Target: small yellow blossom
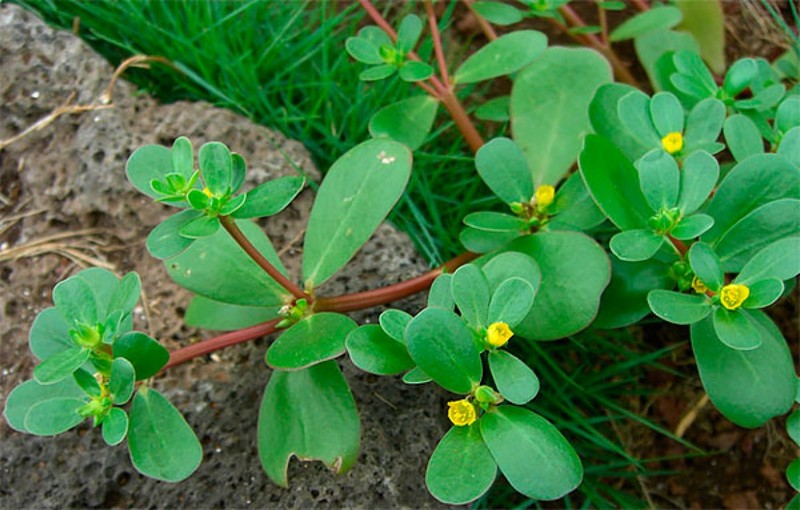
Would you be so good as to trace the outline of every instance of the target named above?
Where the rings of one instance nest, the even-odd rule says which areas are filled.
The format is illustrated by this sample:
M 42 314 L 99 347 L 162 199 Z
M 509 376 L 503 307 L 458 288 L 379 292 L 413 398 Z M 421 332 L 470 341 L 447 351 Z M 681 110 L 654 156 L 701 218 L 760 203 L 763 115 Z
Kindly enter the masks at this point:
M 684 143 L 682 133 L 678 132 L 671 132 L 662 138 L 661 143 L 664 150 L 670 154 L 674 154 L 682 150 Z
M 535 194 L 536 204 L 541 208 L 545 208 L 549 206 L 553 202 L 555 194 L 555 188 L 550 185 L 542 185 L 536 190 Z
M 739 308 L 748 297 L 750 294 L 750 290 L 746 285 L 738 284 L 730 284 L 723 287 L 720 293 L 720 302 L 722 306 L 729 310 L 735 310 Z
M 487 342 L 494 347 L 500 347 L 506 344 L 513 335 L 513 332 L 506 322 L 494 322 L 487 329 Z
M 474 405 L 466 399 L 448 402 L 448 417 L 453 424 L 457 426 L 468 426 L 475 422 L 477 418 L 477 413 Z
M 203 192 L 206 196 L 210 198 L 213 197 L 213 193 L 211 191 L 208 187 L 203 188 Z
M 703 294 L 708 291 L 708 287 L 696 276 L 694 276 L 691 285 L 695 292 L 699 294 Z

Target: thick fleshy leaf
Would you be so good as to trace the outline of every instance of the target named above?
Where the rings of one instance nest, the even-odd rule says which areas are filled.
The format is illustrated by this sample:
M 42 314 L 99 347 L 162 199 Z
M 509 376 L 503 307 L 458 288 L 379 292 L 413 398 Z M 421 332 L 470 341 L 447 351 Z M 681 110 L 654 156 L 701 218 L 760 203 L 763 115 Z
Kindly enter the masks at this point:
M 707 298 L 703 295 L 693 295 L 680 293 L 668 290 L 658 289 L 649 292 L 647 300 L 651 310 L 659 317 L 671 323 L 685 325 L 695 323 L 703 319 L 711 312 L 712 308 Z
M 127 434 L 129 425 L 129 421 L 127 413 L 120 408 L 115 407 L 110 409 L 108 414 L 104 419 L 102 423 L 102 436 L 105 442 L 110 446 L 114 446 L 122 442 Z
M 109 390 L 113 398 L 112 401 L 115 405 L 122 405 L 128 402 L 133 394 L 136 377 L 134 366 L 126 358 L 118 357 L 112 362 L 109 383 Z
M 462 244 L 466 249 L 475 253 L 487 253 L 495 250 L 505 245 L 523 234 L 519 232 L 495 232 L 480 230 L 468 227 L 461 231 L 459 238 Z
M 481 178 L 500 199 L 509 204 L 514 202 L 525 203 L 529 201 L 534 191 L 532 178 L 524 154 L 513 140 L 501 137 L 493 139 L 481 147 L 476 154 L 475 161 L 476 168 Z
M 746 116 L 741 114 L 737 114 L 726 119 L 723 130 L 726 143 L 729 149 L 736 161 L 741 162 L 750 156 L 764 152 L 764 144 L 760 133 L 755 123 Z
M 209 237 L 216 233 L 220 228 L 220 221 L 218 217 L 202 216 L 188 222 L 181 227 L 178 234 L 189 239 L 196 239 Z
M 373 324 L 367 324 L 351 331 L 346 340 L 346 348 L 351 359 L 358 368 L 367 372 L 379 375 L 393 375 L 406 371 L 415 366 L 405 346 L 385 333 L 381 326 Z
M 776 112 L 775 123 L 776 128 L 784 134 L 793 128 L 800 126 L 800 97 L 795 95 L 786 97 L 780 104 Z
M 680 188 L 680 173 L 677 163 L 673 157 L 663 150 L 656 149 L 643 156 L 637 163 L 642 192 L 651 208 L 656 211 L 673 207 L 677 201 Z
M 716 147 L 716 143 L 723 126 L 726 116 L 726 108 L 723 102 L 715 98 L 708 98 L 699 102 L 690 112 L 687 121 L 685 133 L 686 146 L 683 151 L 690 153 L 697 149 L 704 149 L 708 150 L 712 147 Z M 719 145 L 720 151 L 723 147 Z
M 786 477 L 789 483 L 794 490 L 800 492 L 800 458 L 795 458 L 789 465 L 786 470 Z M 793 503 L 796 507 L 800 502 L 795 502 L 795 499 L 797 499 L 798 495 L 796 495 L 786 508 L 789 509 L 793 508 L 792 505 Z
M 71 429 L 86 419 L 77 412 L 86 404 L 86 398 L 53 398 L 51 399 L 43 400 L 31 406 L 25 417 L 24 423 L 25 431 L 33 435 L 48 436 L 56 435 Z
M 115 341 L 113 348 L 113 354 L 115 358 L 123 357 L 129 361 L 134 367 L 137 380 L 143 380 L 151 377 L 157 373 L 169 360 L 169 352 L 158 342 L 144 333 L 136 332 L 132 332 L 124 335 Z
M 695 52 L 699 51 L 698 45 L 695 39 L 688 33 L 669 30 L 657 30 L 639 36 L 634 39 L 634 45 L 637 55 L 649 78 L 650 82 L 655 90 L 670 90 L 675 92 L 674 88 L 669 79 L 670 75 L 676 71 L 672 62 L 671 53 L 676 51 L 687 50 Z
M 32 407 L 46 401 L 55 400 L 65 400 L 86 399 L 86 395 L 79 385 L 71 377 L 55 384 L 45 385 L 40 384 L 34 380 L 28 380 L 15 387 L 8 395 L 5 402 L 4 415 L 10 427 L 21 432 L 29 432 L 25 426 L 25 418 Z
M 705 151 L 699 151 L 693 153 L 686 158 L 680 173 L 680 195 L 677 206 L 685 216 L 691 214 L 701 207 L 713 190 L 719 177 L 719 165 L 716 159 Z
M 530 313 L 517 327 L 517 333 L 524 338 L 539 340 L 555 340 L 575 333 L 586 327 L 595 318 L 600 302 L 600 297 L 610 278 L 610 262 L 605 252 L 595 241 L 581 233 L 573 232 L 543 232 L 517 240 L 509 245 L 509 251 L 517 251 L 525 254 L 537 261 L 542 273 L 542 280 Z
M 231 189 L 232 179 L 232 159 L 229 149 L 223 144 L 219 142 L 210 142 L 203 145 L 200 149 L 198 155 L 198 160 L 203 182 L 210 192 L 217 196 L 223 195 Z
M 345 42 L 345 48 L 349 55 L 359 62 L 372 65 L 378 65 L 384 62 L 380 54 L 377 46 L 367 39 L 359 37 L 349 37 Z
M 202 461 L 203 449 L 195 434 L 179 411 L 164 397 L 154 389 L 144 386 L 139 389 L 134 398 L 130 410 L 128 438 L 128 445 L 132 462 L 135 468 L 141 473 L 152 478 L 169 482 L 178 482 L 190 476 L 197 468 Z
M 504 35 L 484 46 L 460 65 L 453 76 L 453 81 L 458 84 L 472 83 L 510 74 L 521 69 L 533 61 L 547 46 L 547 38 L 543 33 L 532 30 L 519 30 Z
M 56 308 L 52 307 L 44 310 L 37 315 L 33 322 L 29 335 L 29 345 L 31 350 L 36 357 L 41 360 L 48 358 L 58 353 L 75 346 L 70 339 L 69 332 L 70 326 Z
M 165 178 L 165 176 L 173 171 L 172 152 L 169 148 L 159 145 L 146 145 L 137 149 L 129 158 L 126 164 L 126 174 L 128 179 L 138 191 L 156 199 L 161 198 L 161 194 L 153 190 L 150 184 L 154 179 L 161 180 Z
M 718 307 L 713 316 L 713 325 L 718 339 L 727 346 L 733 349 L 742 350 L 751 350 L 759 347 L 762 343 L 762 338 L 756 326 L 750 318 L 751 314 L 743 309 L 731 311 Z
M 444 388 L 454 393 L 465 394 L 470 392 L 474 385 L 479 384 L 482 378 L 482 365 L 479 353 L 471 332 L 460 318 L 450 311 L 438 308 L 429 308 L 424 310 L 411 321 L 406 330 L 406 336 L 409 351 L 413 360 L 422 371 Z
M 567 230 L 586 231 L 599 225 L 606 219 L 605 215 L 597 206 L 587 188 L 579 172 L 571 174 L 567 179 L 558 189 L 553 203 L 548 212 L 554 215 L 550 220 L 547 226 L 548 230 Z
M 428 307 L 445 309 L 451 311 L 454 309 L 455 303 L 453 299 L 451 288 L 452 288 L 452 274 L 447 273 L 443 273 L 436 278 L 431 286 L 428 294 L 427 305 Z
M 327 312 L 320 312 L 312 315 L 295 324 L 288 329 L 271 345 L 266 354 L 266 363 L 275 368 L 287 370 L 295 370 L 305 368 L 339 356 L 345 352 L 345 340 L 348 334 L 357 327 L 356 323 L 346 315 Z
M 713 226 L 714 222 L 713 218 L 704 214 L 696 214 L 682 218 L 678 225 L 670 232 L 671 236 L 679 240 L 690 240 L 699 237 Z
M 399 70 L 398 75 L 403 81 L 412 82 L 422 81 L 428 79 L 433 75 L 433 68 L 429 65 L 425 63 L 417 61 L 406 61 Z
M 384 332 L 391 338 L 400 343 L 405 343 L 404 332 L 406 327 L 413 317 L 406 312 L 395 309 L 386 309 L 379 317 L 379 323 Z
M 463 221 L 465 225 L 474 229 L 489 232 L 518 232 L 526 230 L 528 227 L 527 222 L 518 217 L 502 213 L 491 211 L 480 211 L 471 213 L 464 217 Z
M 355 403 L 349 388 L 335 361 L 329 361 L 298 371 L 273 371 L 260 406 L 258 425 L 258 453 L 263 468 L 270 479 L 282 487 L 288 487 L 287 467 L 292 456 L 305 460 L 320 460 L 335 472 L 340 473 L 349 469 L 356 460 L 360 441 L 360 425 Z
M 109 315 L 119 311 L 125 314 L 129 313 L 133 310 L 141 295 L 141 281 L 137 273 L 131 272 L 125 275 L 119 282 L 106 307 L 106 314 Z
M 497 122 L 507 122 L 510 118 L 510 96 L 501 96 L 489 100 L 477 108 L 474 112 L 475 117 L 482 120 Z
M 498 288 L 507 280 L 511 278 L 520 278 L 529 283 L 535 294 L 538 290 L 540 286 L 542 276 L 538 265 L 534 259 L 524 253 L 514 252 L 503 252 L 492 257 L 483 265 L 482 270 L 489 284 L 490 290 L 493 293 L 497 292 Z
M 487 280 L 479 268 L 473 264 L 468 264 L 459 268 L 453 275 L 451 291 L 462 318 L 474 329 L 479 329 L 487 326 L 488 312 L 491 296 Z
M 370 140 L 355 147 L 338 159 L 328 172 L 320 188 L 310 216 L 304 243 L 303 266 L 303 276 L 307 286 L 319 286 L 343 266 L 367 240 L 384 219 L 404 191 L 411 169 L 411 153 L 404 145 L 388 140 Z
M 783 157 L 788 161 L 800 168 L 800 127 L 793 128 L 783 136 L 777 151 L 777 154 Z
M 91 351 L 82 347 L 73 347 L 47 358 L 34 368 L 33 374 L 36 381 L 42 384 L 51 384 L 56 383 L 70 376 L 84 364 L 89 358 Z
M 800 447 L 800 408 L 791 413 L 787 419 L 786 424 L 786 429 L 788 434 L 793 441 Z
M 795 236 L 776 241 L 766 246 L 753 256 L 742 268 L 734 283 L 747 284 L 770 278 L 776 278 L 780 280 L 788 280 L 800 274 L 800 258 L 798 254 L 800 250 L 800 237 Z
M 683 108 L 676 96 L 668 92 L 660 92 L 653 95 L 650 101 L 649 106 L 652 121 L 659 136 L 663 137 L 672 132 L 678 132 L 682 133 L 684 130 L 684 113 Z
M 749 286 L 750 293 L 748 297 L 742 305 L 743 308 L 752 309 L 764 308 L 772 304 L 780 298 L 784 291 L 784 285 L 781 280 L 774 278 L 761 280 Z
M 195 240 L 182 236 L 179 232 L 189 223 L 201 217 L 204 213 L 193 209 L 189 209 L 175 214 L 164 220 L 151 231 L 146 240 L 146 246 L 149 253 L 154 257 L 160 259 L 165 259 L 177 255 L 190 246 Z
M 102 390 L 98 381 L 93 374 L 91 374 L 85 370 L 81 369 L 73 372 L 73 377 L 75 381 L 87 395 L 94 397 L 98 397 L 102 395 Z
M 407 145 L 412 151 L 418 149 L 426 139 L 432 127 L 439 103 L 437 100 L 427 95 L 421 95 L 399 101 L 383 108 L 374 114 L 370 120 L 368 128 L 371 135 L 375 138 L 386 137 Z
M 649 145 L 641 143 L 637 138 L 631 136 L 624 124 L 620 119 L 618 109 L 619 101 L 628 94 L 635 94 L 646 101 L 647 97 L 644 93 L 628 85 L 617 83 L 607 83 L 598 88 L 589 106 L 589 111 L 591 126 L 595 133 L 610 141 L 625 154 L 630 161 L 635 161 L 649 149 Z
M 397 37 L 397 48 L 405 53 L 413 50 L 422 31 L 422 21 L 418 16 L 411 14 L 403 18 L 398 28 Z
M 169 259 L 164 262 L 170 277 L 183 287 L 195 293 L 211 299 L 234 304 L 256 306 L 279 306 L 284 304 L 288 292 L 264 272 L 244 251 L 224 229 L 220 229 L 216 234 L 196 241 L 187 249 L 175 257 Z M 238 220 L 237 225 L 247 238 L 271 264 L 284 274 L 286 273 L 268 238 L 257 225 L 248 220 Z
M 588 106 L 597 88 L 612 80 L 611 70 L 607 61 L 598 53 L 590 49 L 552 47 L 544 51 L 515 78 L 511 96 L 512 128 L 515 140 L 525 155 L 536 187 L 542 184 L 555 185 L 574 163 L 581 149 L 581 138 L 589 129 Z M 548 101 L 542 101 L 541 97 L 547 97 Z
M 678 0 L 676 4 L 683 14 L 681 23 L 677 28 L 691 34 L 699 44 L 699 54 L 715 73 L 722 74 L 725 70 L 725 20 L 721 0 L 706 1 Z
M 688 253 L 688 259 L 692 269 L 696 276 L 710 289 L 715 292 L 719 291 L 724 283 L 724 274 L 722 270 L 719 258 L 710 245 L 701 242 L 697 242 L 692 245 Z
M 716 241 L 715 249 L 719 256 L 723 269 L 727 272 L 738 272 L 748 260 L 766 246 L 783 238 L 800 235 L 800 199 L 782 199 L 760 206 L 735 224 Z
M 663 244 L 665 239 L 664 236 L 647 229 L 634 229 L 618 233 L 611 238 L 609 246 L 612 252 L 621 260 L 631 262 L 636 262 L 651 259 Z
M 389 64 L 382 64 L 367 69 L 361 72 L 358 78 L 363 81 L 375 81 L 387 78 L 396 72 L 396 67 Z
M 270 216 L 277 214 L 290 204 L 303 188 L 306 179 L 301 176 L 287 176 L 268 181 L 248 192 L 245 203 L 231 215 L 236 218 L 254 218 Z
M 237 305 L 216 301 L 200 296 L 194 296 L 190 302 L 184 317 L 186 324 L 194 327 L 213 330 L 228 331 L 244 328 L 258 324 L 277 318 L 280 307 L 276 306 L 268 307 Z
M 495 479 L 497 470 L 496 464 L 481 436 L 479 423 L 475 423 L 469 426 L 453 426 L 438 444 L 429 461 L 426 473 L 426 484 L 433 497 L 446 504 L 461 505 L 474 501 L 488 491 Z
M 536 397 L 540 388 L 539 379 L 531 369 L 525 363 L 506 351 L 498 350 L 489 353 L 488 360 L 491 373 L 498 390 L 501 395 L 510 402 L 517 405 L 524 405 Z
M 231 154 L 232 162 L 232 174 L 231 183 L 232 193 L 237 193 L 241 188 L 246 177 L 247 167 L 245 159 L 239 154 L 233 153 Z
M 73 323 L 77 321 L 88 326 L 94 326 L 99 320 L 97 305 L 94 293 L 89 285 L 85 280 L 76 277 L 72 277 L 58 283 L 53 289 L 53 300 L 56 308 L 68 322 Z
M 691 327 L 691 341 L 701 379 L 710 399 L 726 418 L 741 426 L 751 428 L 759 427 L 775 416 L 783 415 L 791 408 L 796 392 L 796 380 L 792 356 L 778 328 L 762 313 L 753 314 L 754 322 L 761 335 L 762 343 L 759 347 L 748 351 L 732 349 L 721 342 L 715 333 L 711 316 Z
M 638 172 L 623 154 L 607 140 L 597 135 L 589 135 L 585 138 L 584 147 L 579 158 L 579 163 L 581 174 L 588 189 L 600 209 L 622 230 L 645 228 L 649 219 L 653 213 L 640 189 Z
M 407 372 L 402 379 L 405 384 L 413 385 L 424 384 L 433 381 L 433 379 L 423 372 L 419 367 L 415 367 Z
M 493 293 L 489 304 L 487 324 L 491 324 L 495 322 L 504 322 L 512 329 L 527 316 L 534 301 L 535 291 L 531 284 L 524 279 L 516 277 L 512 277 L 501 283 Z
M 650 311 L 647 299 L 649 291 L 657 289 L 670 289 L 674 287 L 674 279 L 670 276 L 671 269 L 670 265 L 655 259 L 639 262 L 624 262 L 612 257 L 612 276 L 609 284 L 602 296 L 601 305 L 594 326 L 605 329 L 614 329 L 634 324 L 646 316 Z
M 655 31 L 671 28 L 681 22 L 683 16 L 681 10 L 672 6 L 656 6 L 633 17 L 620 24 L 609 36 L 609 41 L 616 42 L 640 36 Z
M 737 222 L 761 205 L 784 198 L 800 198 L 800 169 L 776 154 L 760 154 L 749 157 L 735 166 L 720 183 L 708 207 L 705 212 L 715 219 L 715 225 L 702 238 L 707 241 L 715 241 L 725 233 Z
M 583 468 L 580 460 L 573 448 L 560 432 L 544 418 L 526 409 L 509 406 L 501 406 L 484 415 L 479 422 L 482 436 L 500 470 L 512 486 L 526 496 L 538 500 L 554 500 L 564 496 L 573 490 L 581 483 L 583 476 Z
M 491 23 L 503 26 L 513 24 L 523 19 L 523 12 L 513 6 L 499 2 L 493 1 L 480 1 L 472 4 L 472 9 Z
M 620 99 L 618 105 L 618 115 L 620 120 L 627 130 L 628 134 L 642 144 L 650 148 L 660 146 L 661 144 L 661 138 L 655 128 L 650 110 L 650 100 L 647 96 L 640 93 L 630 93 Z

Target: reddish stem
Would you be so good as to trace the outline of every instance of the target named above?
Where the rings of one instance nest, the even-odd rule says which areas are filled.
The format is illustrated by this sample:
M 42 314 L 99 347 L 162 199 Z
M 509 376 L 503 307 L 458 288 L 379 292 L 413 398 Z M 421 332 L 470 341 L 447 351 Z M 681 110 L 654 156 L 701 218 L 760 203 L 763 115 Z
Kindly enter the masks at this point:
M 179 349 L 171 353 L 169 361 L 162 370 L 162 371 L 186 362 L 196 357 L 202 356 L 227 347 L 262 337 L 275 332 L 277 323 L 283 319 L 281 317 L 267 322 L 214 337 Z
M 267 274 L 298 299 L 302 298 L 309 299 L 309 295 L 302 290 L 276 269 L 252 244 L 236 224 L 234 219 L 228 216 L 222 216 L 219 218 L 222 225 L 225 229 L 254 262 L 256 262 Z
M 498 37 L 496 32 L 490 23 L 482 16 L 474 10 L 473 5 L 474 0 L 463 0 L 463 1 L 469 9 L 478 22 L 486 38 L 490 41 L 495 41 Z
M 315 300 L 314 305 L 314 311 L 327 311 L 344 312 L 358 310 L 389 303 L 412 295 L 429 288 L 432 283 L 440 274 L 452 271 L 476 258 L 478 254 L 465 252 L 436 269 L 406 281 L 380 288 L 353 294 L 330 297 L 322 297 Z
M 681 257 L 685 256 L 688 251 L 688 247 L 686 245 L 683 241 L 677 239 L 670 235 L 668 238 L 672 243 L 678 251 L 680 253 Z
M 450 83 L 449 74 L 447 68 L 447 64 L 444 55 L 440 33 L 439 33 L 437 21 L 431 0 L 425 0 L 424 3 L 428 19 L 429 26 L 434 45 L 434 49 L 442 80 L 444 86 L 450 88 Z
M 640 11 L 643 12 L 649 10 L 650 8 L 646 0 L 630 0 L 633 5 Z

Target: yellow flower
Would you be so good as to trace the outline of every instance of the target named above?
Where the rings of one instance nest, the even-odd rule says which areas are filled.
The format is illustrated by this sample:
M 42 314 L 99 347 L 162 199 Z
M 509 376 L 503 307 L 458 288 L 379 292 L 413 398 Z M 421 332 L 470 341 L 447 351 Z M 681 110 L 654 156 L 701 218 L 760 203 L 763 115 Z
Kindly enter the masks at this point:
M 509 327 L 507 323 L 503 322 L 494 322 L 487 329 L 487 342 L 494 347 L 500 347 L 506 344 L 513 335 L 513 331 Z
M 550 185 L 542 185 L 537 189 L 535 193 L 535 197 L 537 205 L 541 208 L 546 208 L 553 202 L 555 194 L 555 188 Z
M 664 150 L 670 154 L 674 154 L 682 150 L 684 143 L 682 134 L 679 132 L 671 132 L 662 138 L 661 143 Z
M 723 287 L 720 293 L 720 302 L 722 306 L 729 310 L 735 310 L 739 308 L 748 297 L 750 295 L 750 291 L 747 286 L 740 284 L 730 284 Z
M 448 402 L 448 417 L 453 424 L 457 426 L 468 426 L 475 422 L 477 418 L 477 413 L 474 405 L 466 399 Z
M 691 285 L 695 292 L 699 294 L 703 294 L 708 291 L 708 287 L 696 276 L 694 276 Z
M 211 191 L 208 187 L 203 188 L 203 192 L 206 196 L 210 198 L 213 197 L 213 193 Z

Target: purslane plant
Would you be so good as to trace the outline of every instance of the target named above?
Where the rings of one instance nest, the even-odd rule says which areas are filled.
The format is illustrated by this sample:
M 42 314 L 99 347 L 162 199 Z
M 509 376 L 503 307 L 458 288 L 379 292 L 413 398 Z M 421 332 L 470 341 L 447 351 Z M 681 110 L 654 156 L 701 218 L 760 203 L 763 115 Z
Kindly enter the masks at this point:
M 470 2 L 491 41 L 449 73 L 431 2 L 424 3 L 436 62 L 423 62 L 415 52 L 425 23 L 413 14 L 401 20 L 396 33 L 367 0 L 361 2 L 378 25 L 363 28 L 345 47 L 354 59 L 369 66 L 360 76 L 366 82 L 398 76 L 419 86 L 426 94 L 384 107 L 369 120 L 372 139 L 353 147 L 330 168 L 320 186 L 308 221 L 302 256 L 302 285 L 291 280 L 265 233 L 251 220 L 279 214 L 305 187 L 303 176 L 278 178 L 244 192 L 246 161 L 217 141 L 201 146 L 196 157 L 191 142 L 181 137 L 169 148 L 151 144 L 134 151 L 125 173 L 138 191 L 181 210 L 158 225 L 147 238 L 147 250 L 164 263 L 171 278 L 195 294 L 185 314 L 189 325 L 230 332 L 169 354 L 156 340 L 133 330 L 131 314 L 141 288 L 135 273 L 121 279 L 102 269 L 85 269 L 54 287 L 54 306 L 37 315 L 30 332 L 30 348 L 40 361 L 32 379 L 15 388 L 6 401 L 5 417 L 13 429 L 37 435 L 61 434 L 90 416 L 110 446 L 126 440 L 134 467 L 148 476 L 174 482 L 190 476 L 202 459 L 202 447 L 178 411 L 147 382 L 163 370 L 226 346 L 276 333 L 264 359 L 273 370 L 261 401 L 257 436 L 260 460 L 268 478 L 285 487 L 290 458 L 319 459 L 339 473 L 356 462 L 361 430 L 354 399 L 335 359 L 346 353 L 361 370 L 380 375 L 400 375 L 405 384 L 435 383 L 454 395 L 444 411 L 453 425 L 433 452 L 425 476 L 430 493 L 443 502 L 463 505 L 484 495 L 500 472 L 516 490 L 532 499 L 553 501 L 579 486 L 584 473 L 579 455 L 556 427 L 535 411 L 540 382 L 534 369 L 506 349 L 509 343 L 559 340 L 589 327 L 617 328 L 635 324 L 650 313 L 675 324 L 691 325 L 691 341 L 701 379 L 712 402 L 732 423 L 753 428 L 790 411 L 800 394 L 794 365 L 782 334 L 763 311 L 789 290 L 800 269 L 800 100 L 795 56 L 776 70 L 761 58 L 734 62 L 718 86 L 691 34 L 673 30 L 683 14 L 672 5 L 646 9 L 609 34 L 605 24 L 571 32 L 590 48 L 548 47 L 545 34 L 525 29 L 497 37 L 488 22 L 511 24 L 528 14 L 581 28 L 567 2 L 525 2 L 527 12 L 494 2 Z M 425 142 L 441 103 L 475 152 L 476 172 L 505 208 L 466 215 L 461 240 L 468 252 L 425 275 L 385 288 L 344 296 L 319 296 L 316 290 L 348 262 L 386 217 L 403 192 L 412 172 L 413 152 Z M 509 123 L 498 136 L 485 143 L 454 91 L 460 86 L 507 76 L 513 78 L 510 96 L 491 99 L 475 111 L 477 117 Z M 614 83 L 612 74 L 629 83 L 609 43 L 631 38 L 657 92 L 651 96 L 628 84 Z M 345 314 L 427 290 L 427 306 L 415 315 L 389 308 L 376 324 L 359 325 Z M 675 42 L 656 54 L 647 40 L 655 35 Z M 800 416 L 796 410 L 786 422 L 790 436 L 797 442 Z M 800 460 L 786 470 L 793 487 L 800 488 Z M 601 10 L 619 8 L 616 2 L 600 2 Z M 606 242 L 603 231 L 617 232 Z

